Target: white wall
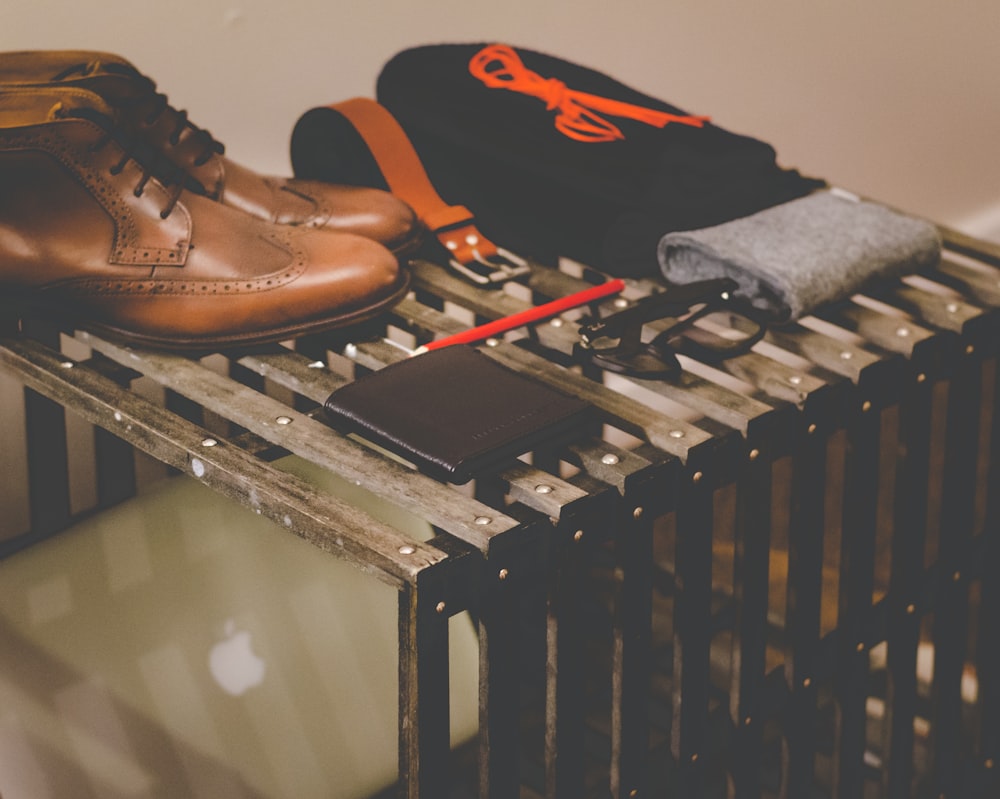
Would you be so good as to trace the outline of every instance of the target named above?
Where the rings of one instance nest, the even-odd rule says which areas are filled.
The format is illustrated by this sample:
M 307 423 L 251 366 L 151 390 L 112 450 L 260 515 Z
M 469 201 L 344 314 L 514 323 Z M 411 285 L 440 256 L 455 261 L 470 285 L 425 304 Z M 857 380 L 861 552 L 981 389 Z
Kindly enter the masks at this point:
M 288 173 L 288 140 L 296 119 L 309 108 L 357 95 L 372 96 L 380 66 L 402 48 L 437 42 L 503 41 L 552 53 L 598 69 L 693 112 L 708 114 L 723 127 L 764 138 L 776 146 L 783 162 L 919 214 L 981 233 L 1000 232 L 1000 4 L 993 0 L 760 0 L 754 3 L 717 0 L 504 0 L 371 0 L 355 3 L 307 0 L 100 0 L 92 4 L 59 0 L 1 0 L 0 50 L 47 48 L 101 49 L 121 53 L 156 81 L 172 102 L 227 144 L 229 155 L 260 170 Z

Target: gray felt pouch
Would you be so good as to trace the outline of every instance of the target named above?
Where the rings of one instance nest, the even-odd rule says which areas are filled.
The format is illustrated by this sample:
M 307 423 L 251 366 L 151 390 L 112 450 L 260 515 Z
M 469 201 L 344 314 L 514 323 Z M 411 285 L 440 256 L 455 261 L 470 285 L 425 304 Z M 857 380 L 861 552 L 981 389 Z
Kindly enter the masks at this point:
M 820 191 L 736 220 L 703 229 L 668 233 L 659 241 L 658 258 L 663 275 L 669 282 L 678 284 L 725 276 L 737 280 L 742 294 L 777 322 L 795 320 L 823 303 L 849 297 L 872 278 L 902 275 L 936 263 L 940 256 L 941 240 L 935 225 L 904 215 L 876 203 L 864 201 L 837 189 Z

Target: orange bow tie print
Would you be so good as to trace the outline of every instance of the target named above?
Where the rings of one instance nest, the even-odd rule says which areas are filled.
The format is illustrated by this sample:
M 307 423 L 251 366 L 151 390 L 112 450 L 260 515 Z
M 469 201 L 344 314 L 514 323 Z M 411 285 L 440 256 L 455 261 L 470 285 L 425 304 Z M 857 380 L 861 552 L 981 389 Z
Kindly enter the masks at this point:
M 625 139 L 624 135 L 618 127 L 606 119 L 601 114 L 628 118 L 661 128 L 670 123 L 678 123 L 700 128 L 710 117 L 676 115 L 569 89 L 563 82 L 553 78 L 546 79 L 526 68 L 513 48 L 503 45 L 490 45 L 475 54 L 469 64 L 469 72 L 490 88 L 502 88 L 538 98 L 546 103 L 546 108 L 557 112 L 554 123 L 557 130 L 572 139 L 584 142 L 607 142 Z

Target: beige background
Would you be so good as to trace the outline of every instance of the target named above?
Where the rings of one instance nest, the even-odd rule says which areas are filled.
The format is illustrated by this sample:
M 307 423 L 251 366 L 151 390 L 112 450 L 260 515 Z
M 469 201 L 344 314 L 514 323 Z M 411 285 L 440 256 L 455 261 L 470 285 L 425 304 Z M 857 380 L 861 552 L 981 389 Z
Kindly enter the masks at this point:
M 235 159 L 267 172 L 289 172 L 288 141 L 296 119 L 308 108 L 358 95 L 373 96 L 374 81 L 383 63 L 402 48 L 437 42 L 499 41 L 545 51 L 591 66 L 693 112 L 711 115 L 719 125 L 766 139 L 777 147 L 782 162 L 906 209 L 981 234 L 1000 233 L 1000 5 L 994 0 L 758 0 L 752 3 L 717 0 L 575 0 L 455 0 L 346 2 L 305 0 L 104 0 L 82 4 L 53 0 L 1 0 L 0 50 L 68 47 L 118 51 L 156 81 L 175 106 L 188 109 L 194 122 L 214 132 Z

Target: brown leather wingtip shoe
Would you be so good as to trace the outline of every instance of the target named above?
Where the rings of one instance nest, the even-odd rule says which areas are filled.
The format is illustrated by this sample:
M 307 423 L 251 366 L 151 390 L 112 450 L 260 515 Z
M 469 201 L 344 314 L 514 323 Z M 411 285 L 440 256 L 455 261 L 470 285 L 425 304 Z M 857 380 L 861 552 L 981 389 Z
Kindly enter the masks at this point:
M 111 122 L 112 109 L 90 91 L 63 88 L 0 90 L 0 291 L 8 298 L 61 316 L 67 321 L 136 344 L 183 350 L 202 350 L 275 341 L 352 324 L 373 317 L 401 299 L 409 279 L 389 249 L 358 235 L 271 224 L 185 189 L 186 176 L 150 148 L 137 144 Z
M 136 138 L 159 151 L 192 178 L 189 189 L 266 221 L 292 226 L 312 227 L 355 233 L 377 241 L 401 257 L 418 248 L 424 231 L 408 205 L 387 192 L 371 188 L 330 184 L 319 181 L 264 176 L 225 157 L 223 145 L 188 120 L 186 112 L 171 107 L 165 95 L 157 92 L 155 83 L 121 56 L 95 51 L 61 50 L 0 53 L 0 87 L 44 86 L 87 89 L 99 95 L 115 109 L 118 123 Z

